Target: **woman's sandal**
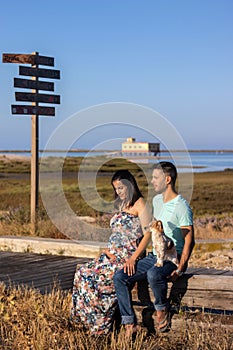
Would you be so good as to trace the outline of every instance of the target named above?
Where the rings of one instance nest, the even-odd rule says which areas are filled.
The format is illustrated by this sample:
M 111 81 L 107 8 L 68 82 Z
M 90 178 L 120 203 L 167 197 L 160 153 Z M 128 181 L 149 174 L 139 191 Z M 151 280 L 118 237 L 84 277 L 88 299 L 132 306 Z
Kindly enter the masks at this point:
M 169 330 L 171 326 L 171 317 L 170 312 L 166 311 L 165 310 L 164 318 L 160 321 L 158 321 L 157 331 L 163 333 Z

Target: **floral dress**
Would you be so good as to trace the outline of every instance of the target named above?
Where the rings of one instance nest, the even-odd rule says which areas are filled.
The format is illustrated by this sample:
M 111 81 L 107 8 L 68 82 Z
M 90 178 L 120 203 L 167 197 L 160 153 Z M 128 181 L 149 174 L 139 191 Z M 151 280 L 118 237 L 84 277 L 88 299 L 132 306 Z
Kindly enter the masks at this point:
M 74 278 L 74 282 L 72 300 L 71 319 L 77 322 L 81 322 L 84 326 L 87 329 L 93 334 L 100 332 L 107 333 L 111 328 L 113 320 L 113 315 L 117 306 L 117 300 L 113 280 L 113 276 L 116 271 L 122 268 L 125 261 L 136 250 L 138 241 L 142 236 L 142 230 L 138 216 L 133 215 L 125 212 L 118 212 L 111 218 L 110 225 L 112 230 L 107 247 L 111 253 L 116 256 L 116 260 L 111 260 L 104 254 L 82 266 L 78 266 Z

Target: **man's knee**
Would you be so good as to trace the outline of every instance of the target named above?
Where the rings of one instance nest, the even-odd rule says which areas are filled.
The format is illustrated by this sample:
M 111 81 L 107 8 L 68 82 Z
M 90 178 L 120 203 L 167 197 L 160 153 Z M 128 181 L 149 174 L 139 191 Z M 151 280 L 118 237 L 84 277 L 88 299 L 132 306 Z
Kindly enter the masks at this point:
M 161 273 L 160 274 L 159 269 L 153 268 L 147 271 L 147 278 L 150 285 L 151 285 L 160 281 L 163 279 Z

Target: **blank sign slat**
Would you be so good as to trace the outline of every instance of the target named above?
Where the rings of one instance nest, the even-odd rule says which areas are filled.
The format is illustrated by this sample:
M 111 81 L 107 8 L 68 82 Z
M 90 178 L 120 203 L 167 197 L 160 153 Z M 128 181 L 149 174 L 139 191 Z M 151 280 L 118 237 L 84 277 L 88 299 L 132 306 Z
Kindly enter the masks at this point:
M 14 78 L 14 87 L 22 88 L 27 89 L 45 90 L 48 91 L 54 91 L 54 83 L 52 82 L 40 81 L 25 79 L 18 78 Z
M 41 94 L 36 93 L 32 93 L 16 92 L 15 95 L 16 101 L 21 101 L 36 102 L 49 103 L 56 104 L 60 104 L 60 97 L 59 95 Z
M 39 65 L 54 66 L 54 59 L 53 57 L 49 57 L 45 56 L 35 55 L 34 58 L 34 63 L 35 65 Z
M 60 72 L 59 70 L 55 70 L 40 68 L 36 68 L 24 66 L 19 66 L 19 75 L 31 76 L 38 77 L 56 79 L 60 79 Z

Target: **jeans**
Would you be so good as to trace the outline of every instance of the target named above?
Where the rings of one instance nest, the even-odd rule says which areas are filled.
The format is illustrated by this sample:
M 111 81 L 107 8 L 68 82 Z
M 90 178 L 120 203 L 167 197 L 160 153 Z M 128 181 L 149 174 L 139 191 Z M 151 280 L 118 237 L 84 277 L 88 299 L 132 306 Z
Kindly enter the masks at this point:
M 149 255 L 142 259 L 137 262 L 136 267 L 136 271 L 134 275 L 130 276 L 121 269 L 115 274 L 113 278 L 120 311 L 121 315 L 121 320 L 122 324 L 136 324 L 137 322 L 135 314 L 133 309 L 132 304 L 131 290 L 136 282 L 145 279 L 147 279 L 150 286 L 153 292 L 155 299 L 154 306 L 156 310 L 162 310 L 166 309 L 168 305 L 167 296 L 167 277 L 177 268 L 176 265 L 169 261 L 165 261 L 163 267 L 158 267 L 154 266 L 157 260 L 156 256 L 149 252 Z

